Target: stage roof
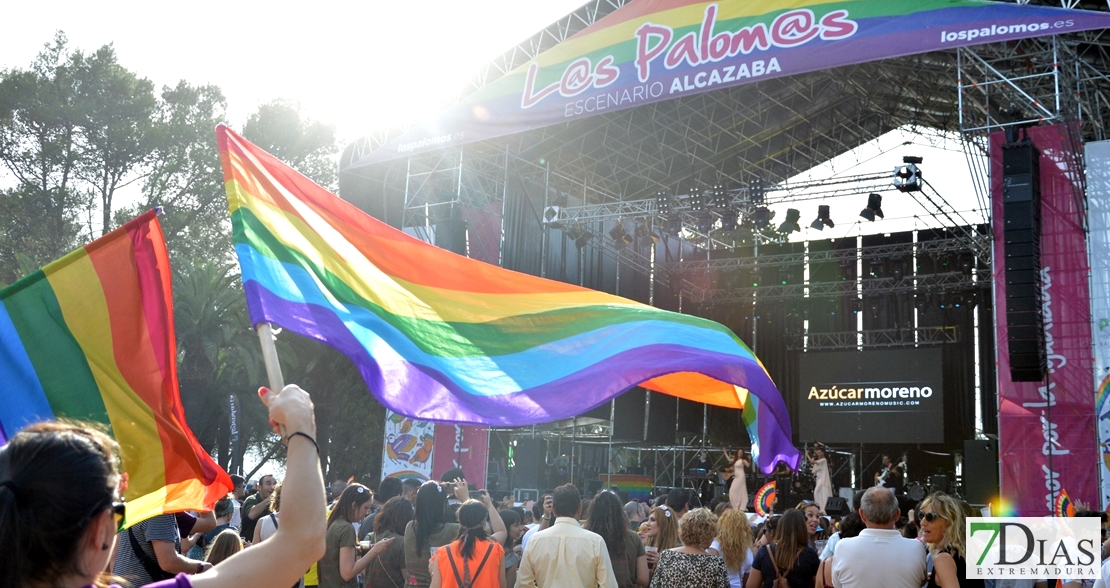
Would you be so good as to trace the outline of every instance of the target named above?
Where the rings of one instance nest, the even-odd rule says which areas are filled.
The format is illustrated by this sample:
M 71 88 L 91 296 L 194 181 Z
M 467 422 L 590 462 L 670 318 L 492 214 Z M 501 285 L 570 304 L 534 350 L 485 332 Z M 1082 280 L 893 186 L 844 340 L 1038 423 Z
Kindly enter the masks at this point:
M 1110 81 L 1101 72 L 1110 71 L 1110 43 L 1105 28 L 1051 37 L 1041 37 L 928 52 L 786 76 L 722 88 L 476 141 L 462 146 L 468 156 L 496 158 L 505 153 L 527 161 L 549 161 L 552 169 L 601 191 L 627 199 L 646 198 L 660 189 L 673 190 L 687 180 L 745 185 L 755 176 L 773 184 L 817 165 L 888 132 L 907 125 L 925 134 L 966 131 L 978 120 L 989 126 L 1016 117 L 1047 118 L 1034 107 L 1047 102 L 1061 84 L 1078 88 L 1072 103 L 1050 105 L 1050 110 L 1082 123 L 1085 140 L 1103 139 L 1103 121 L 1110 112 Z M 488 64 L 459 96 L 461 105 L 514 70 L 520 72 L 534 59 L 620 10 L 666 3 L 655 0 L 593 0 Z M 395 130 L 361 138 L 344 150 L 340 173 L 379 185 L 385 192 L 401 190 L 406 167 L 404 155 L 382 155 L 403 134 Z M 1075 8 L 1108 13 L 1106 2 L 1028 2 L 1042 7 Z M 981 86 L 957 85 L 961 71 L 967 78 L 982 75 Z M 1067 63 L 1066 70 L 1045 77 L 1055 63 Z

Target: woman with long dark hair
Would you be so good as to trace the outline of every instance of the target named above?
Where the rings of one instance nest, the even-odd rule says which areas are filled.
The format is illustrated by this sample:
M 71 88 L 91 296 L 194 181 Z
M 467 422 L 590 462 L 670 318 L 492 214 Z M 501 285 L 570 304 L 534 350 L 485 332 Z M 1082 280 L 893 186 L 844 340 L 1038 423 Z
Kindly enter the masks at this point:
M 107 578 L 103 576 L 116 541 L 124 511 L 121 496 L 117 443 L 91 426 L 68 423 L 38 423 L 16 433 L 0 451 L 0 553 L 5 557 L 0 569 L 0 587 L 53 586 L 62 587 L 107 586 Z M 291 385 L 278 392 L 260 389 L 259 396 L 269 409 L 269 421 L 287 444 L 285 499 L 299 506 L 282 519 L 281 529 L 266 543 L 240 552 L 221 563 L 216 570 L 189 576 L 185 574 L 151 585 L 160 588 L 249 588 L 293 585 L 324 552 L 324 490 L 314 438 L 315 428 L 311 399 L 301 388 Z
M 506 531 L 506 538 L 501 543 L 505 553 L 502 565 L 505 571 L 506 586 L 515 586 L 517 572 L 521 558 L 522 550 L 519 543 L 525 531 L 520 514 L 515 510 L 506 509 L 498 511 Z
M 806 515 L 800 510 L 788 509 L 778 523 L 774 542 L 761 548 L 755 556 L 746 588 L 772 588 L 777 577 L 784 577 L 791 588 L 813 588 L 815 581 L 816 573 L 820 563 L 817 553 L 809 545 L 809 532 L 806 522 Z
M 362 521 L 369 513 L 372 496 L 371 491 L 361 484 L 354 483 L 344 489 L 327 519 L 326 551 L 317 568 L 319 588 L 358 588 L 357 575 L 368 566 L 371 561 L 391 544 L 394 539 L 386 539 L 377 543 L 367 553 L 360 557 L 357 552 L 358 542 L 353 523 Z
M 366 585 L 376 588 L 399 588 L 405 584 L 405 564 L 403 534 L 408 523 L 412 520 L 414 510 L 412 504 L 403 496 L 395 496 L 387 501 L 374 518 L 374 528 L 369 538 L 375 543 L 389 539 L 393 542 L 371 562 L 366 569 Z
M 504 552 L 499 539 L 490 537 L 485 530 L 492 506 L 486 494 L 485 501 L 469 500 L 462 504 L 457 513 L 460 530 L 456 540 L 445 546 L 436 549 L 431 561 L 431 588 L 500 588 L 505 585 L 505 572 L 502 563 Z M 495 523 L 500 523 L 500 517 L 496 517 Z
M 430 587 L 431 579 L 428 563 L 435 549 L 448 543 L 458 536 L 460 524 L 447 521 L 448 494 L 445 485 L 454 490 L 456 498 L 462 503 L 469 499 L 466 483 L 450 485 L 429 481 L 421 485 L 417 492 L 414 516 L 413 520 L 406 525 L 404 536 L 405 569 L 408 576 L 406 582 L 409 587 L 426 588 Z
M 634 586 L 648 586 L 649 578 L 646 551 L 638 535 L 631 530 L 623 508 L 617 496 L 607 491 L 602 491 L 592 500 L 584 528 L 598 534 L 604 539 L 619 588 L 630 588 Z

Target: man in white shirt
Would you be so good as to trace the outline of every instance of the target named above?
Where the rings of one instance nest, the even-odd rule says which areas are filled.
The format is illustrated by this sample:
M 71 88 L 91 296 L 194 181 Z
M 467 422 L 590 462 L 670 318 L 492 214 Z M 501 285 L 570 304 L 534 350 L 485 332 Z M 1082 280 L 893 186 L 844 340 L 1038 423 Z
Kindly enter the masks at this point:
M 916 540 L 903 538 L 894 525 L 901 515 L 895 495 L 884 488 L 874 487 L 865 492 L 861 502 L 860 515 L 867 527 L 857 537 L 842 539 L 836 544 L 832 568 L 833 583 L 835 588 L 856 588 L 882 585 L 887 588 L 919 588 L 926 583 L 926 551 L 924 545 Z
M 245 494 L 245 479 L 241 476 L 233 473 L 230 477 L 234 487 L 232 493 L 233 514 L 229 524 L 237 530 L 241 528 L 241 503 Z
M 582 528 L 577 520 L 581 512 L 581 500 L 577 487 L 567 484 L 555 489 L 553 495 L 554 523 L 550 528 L 537 532 L 531 539 L 524 553 L 517 575 L 516 588 L 530 588 L 534 585 L 543 588 L 618 588 L 607 548 L 601 536 Z

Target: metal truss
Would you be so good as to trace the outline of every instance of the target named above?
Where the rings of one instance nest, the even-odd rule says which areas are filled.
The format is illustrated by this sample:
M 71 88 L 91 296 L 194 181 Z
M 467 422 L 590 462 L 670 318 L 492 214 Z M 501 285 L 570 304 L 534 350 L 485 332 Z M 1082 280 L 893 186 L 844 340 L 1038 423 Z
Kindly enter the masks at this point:
M 1060 153 L 1061 162 L 1076 181 L 1072 183 L 1074 197 L 1081 203 L 1084 196 L 1083 141 L 1106 139 L 1105 122 L 1110 115 L 1110 78 L 1104 74 L 1110 61 L 1110 39 L 1105 31 L 1090 31 L 1065 37 L 1047 37 L 961 49 L 958 55 L 960 129 L 969 152 L 989 153 L 989 133 L 1010 128 L 1059 123 L 1065 130 L 1069 148 Z M 977 195 L 984 204 L 989 197 L 988 172 L 973 165 Z M 1076 5 L 1075 0 L 1064 0 L 1064 5 Z
M 932 292 L 969 292 L 989 284 L 990 272 L 984 269 L 967 274 L 960 272 L 952 272 L 912 276 L 908 275 L 898 279 L 892 277 L 864 278 L 858 281 L 852 280 L 779 285 L 739 286 L 725 278 L 718 278 L 717 287 L 699 288 L 691 286 L 691 281 L 684 281 L 682 293 L 693 302 L 708 305 L 728 303 L 754 303 L 787 300 L 797 301 L 805 299 L 858 299 L 862 297 L 895 294 L 908 294 Z
M 851 150 L 891 130 L 903 127 L 926 137 L 955 133 L 963 139 L 982 211 L 990 212 L 986 160 L 988 132 L 1025 119 L 1076 123 L 1072 144 L 1104 138 L 1110 107 L 1110 49 L 1110 39 L 1105 31 L 983 45 L 968 49 L 934 52 L 767 80 L 604 114 L 467 145 L 459 164 L 456 151 L 448 151 L 441 162 L 428 163 L 424 155 L 351 170 L 374 192 L 368 196 L 390 203 L 404 202 L 411 215 L 405 223 L 420 221 L 419 209 L 435 210 L 435 204 L 453 188 L 436 188 L 436 178 L 455 178 L 454 201 L 463 206 L 481 205 L 504 197 L 506 176 L 540 177 L 535 162 L 545 159 L 552 191 L 574 194 L 583 208 L 564 207 L 561 213 L 569 220 L 664 218 L 652 209 L 655 193 L 662 190 L 681 195 L 696 187 L 723 184 L 741 197 L 754 177 L 768 185 L 765 203 L 772 204 L 846 193 L 853 190 L 879 191 L 890 187 L 878 173 L 872 185 L 830 185 L 820 188 L 784 184 L 787 179 Z M 478 89 L 627 3 L 623 0 L 594 0 L 487 65 L 467 86 Z M 734 243 L 714 229 L 720 214 L 710 212 L 714 224 L 705 229 L 706 216 L 678 208 L 683 227 L 680 236 L 702 247 L 731 249 Z M 639 251 L 615 249 L 608 239 L 595 236 L 590 244 L 642 272 L 665 278 L 670 268 L 650 263 Z M 966 226 L 943 201 L 924 203 L 946 227 Z M 388 139 L 390 133 L 381 133 L 347 149 L 343 161 L 357 160 L 358 151 Z M 983 238 L 968 233 L 965 245 L 985 261 L 990 251 Z M 1107 11 L 1104 0 L 1080 0 L 1076 7 Z M 1028 115 L 1014 122 L 1001 116 L 1017 104 Z M 1076 0 L 1046 0 L 1034 3 L 1055 6 L 1076 6 Z M 444 173 L 410 178 L 409 169 L 421 173 L 431 167 Z M 1081 149 L 1067 166 L 1081 170 Z M 756 237 L 763 242 L 776 240 L 773 232 Z M 423 193 L 413 193 L 412 182 L 418 183 Z
M 805 263 L 836 262 L 855 262 L 857 257 L 866 261 L 873 259 L 885 259 L 896 256 L 902 256 L 908 260 L 915 256 L 938 256 L 946 254 L 962 254 L 970 252 L 963 240 L 955 238 L 924 240 L 913 243 L 899 243 L 800 253 L 775 254 L 746 257 L 723 258 L 708 260 L 689 260 L 666 263 L 670 271 L 683 274 L 701 272 L 724 272 L 746 269 L 786 266 L 799 266 Z
M 959 341 L 959 330 L 954 326 L 938 326 L 934 327 L 925 327 L 821 333 L 806 333 L 794 338 L 787 338 L 787 348 L 793 350 L 801 350 L 813 351 L 853 349 L 861 346 L 865 348 L 883 348 L 954 343 Z

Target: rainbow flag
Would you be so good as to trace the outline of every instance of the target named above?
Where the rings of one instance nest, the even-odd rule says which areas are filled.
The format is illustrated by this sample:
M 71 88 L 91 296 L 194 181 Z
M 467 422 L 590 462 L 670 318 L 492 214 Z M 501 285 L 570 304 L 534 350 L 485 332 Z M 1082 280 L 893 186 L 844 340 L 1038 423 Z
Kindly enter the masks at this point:
M 222 125 L 217 129 L 237 253 L 252 323 L 269 322 L 335 347 L 356 363 L 371 391 L 392 411 L 409 417 L 440 422 L 518 426 L 553 421 L 586 412 L 636 385 L 689 400 L 742 409 L 759 436 L 757 462 L 768 473 L 778 459 L 796 467 L 799 454 L 791 444 L 789 418 L 783 399 L 761 363 L 739 338 L 722 325 L 697 317 L 664 311 L 624 298 L 508 270 L 450 253 L 411 237 L 367 215 L 318 186 Z
M 106 424 L 119 444 L 123 469 L 128 475 L 126 525 L 130 525 L 159 514 L 188 510 L 209 510 L 215 502 L 233 489 L 229 476 L 212 461 L 187 426 L 178 391 L 170 270 L 166 248 L 156 211 L 152 210 L 0 291 L 0 382 L 4 382 L 4 396 L 0 404 L 0 437 L 3 442 L 30 423 L 61 417 Z
M 1075 505 L 1071 500 L 1066 490 L 1062 489 L 1061 490 L 1054 503 L 1054 516 L 1059 517 L 1075 517 Z

